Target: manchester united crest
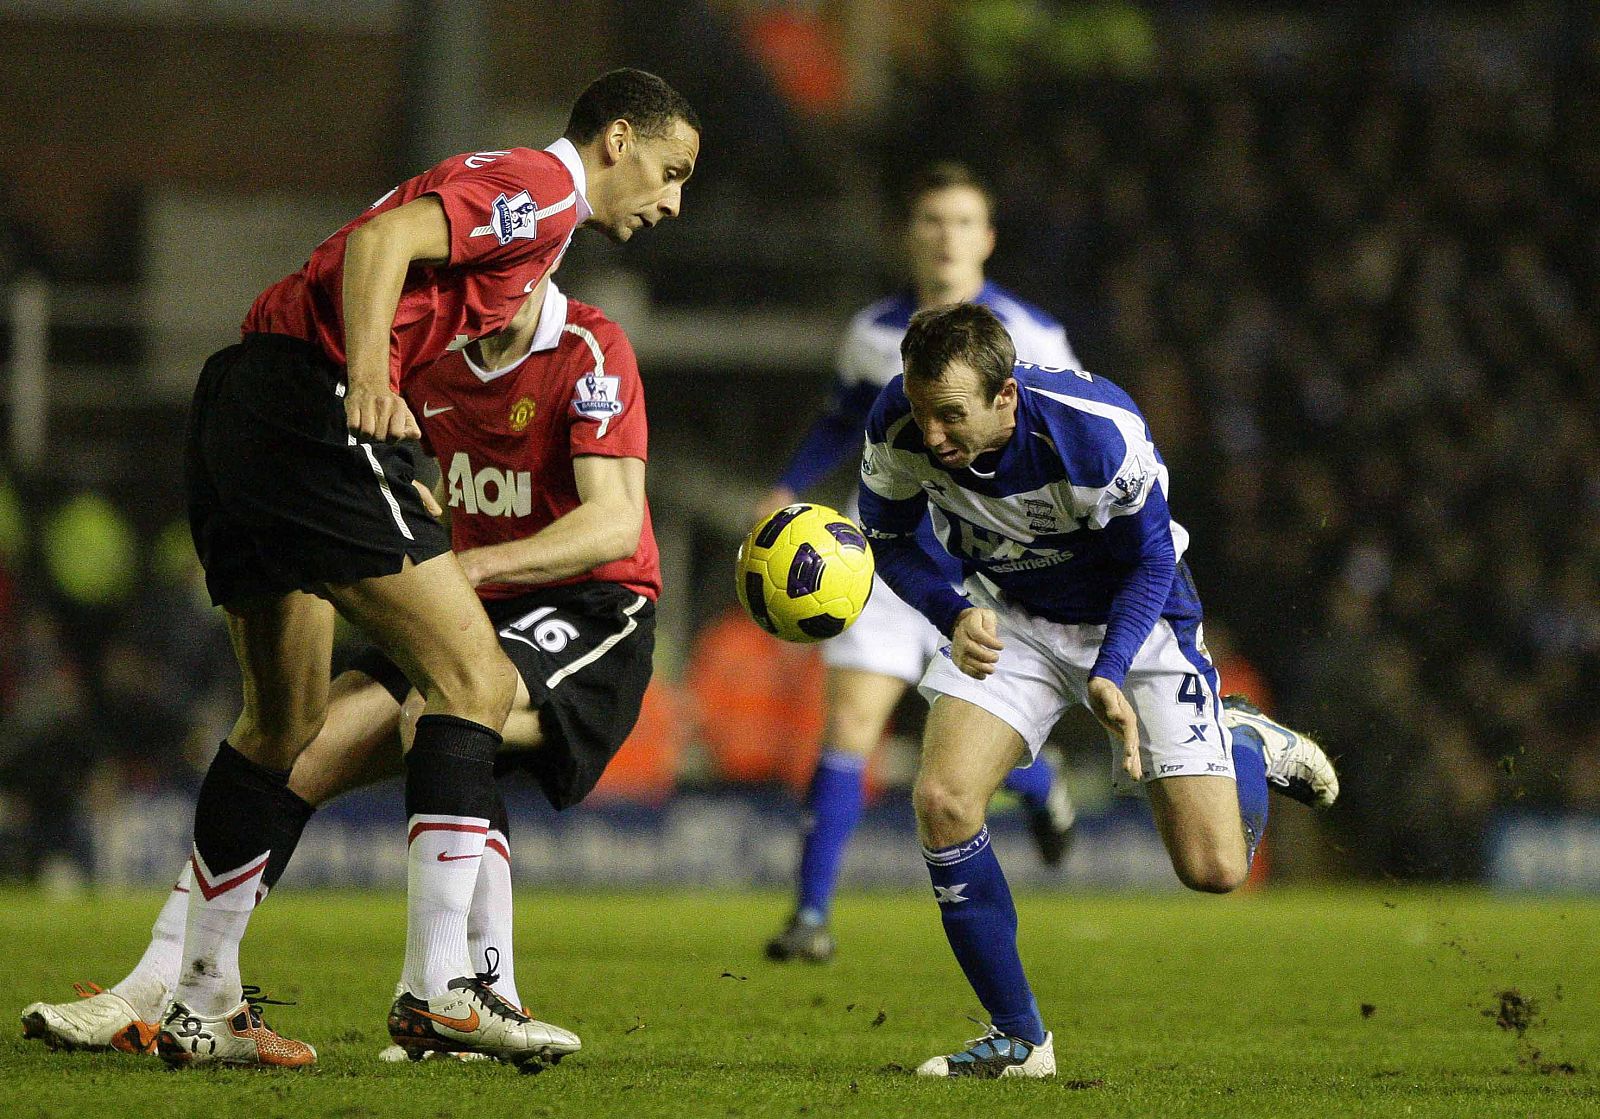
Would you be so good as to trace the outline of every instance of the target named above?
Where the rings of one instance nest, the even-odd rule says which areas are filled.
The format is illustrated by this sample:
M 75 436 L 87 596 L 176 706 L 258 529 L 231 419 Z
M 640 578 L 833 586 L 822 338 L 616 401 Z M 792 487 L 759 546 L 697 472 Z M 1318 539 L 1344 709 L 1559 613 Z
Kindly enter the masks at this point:
M 510 412 L 509 420 L 512 431 L 521 433 L 533 419 L 536 409 L 536 403 L 532 397 L 524 396 L 516 401 Z

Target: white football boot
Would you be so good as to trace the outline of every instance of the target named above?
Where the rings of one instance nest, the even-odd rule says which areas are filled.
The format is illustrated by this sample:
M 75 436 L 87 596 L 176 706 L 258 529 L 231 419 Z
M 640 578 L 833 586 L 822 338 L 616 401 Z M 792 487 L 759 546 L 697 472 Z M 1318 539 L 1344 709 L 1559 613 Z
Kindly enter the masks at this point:
M 445 995 L 425 1000 L 403 991 L 394 1001 L 387 1020 L 391 1040 L 413 1060 L 421 1060 L 428 1052 L 477 1052 L 517 1066 L 555 1064 L 568 1054 L 581 1050 L 581 1040 L 571 1031 L 534 1019 L 502 998 L 479 976 L 466 976 L 450 981 Z
M 1339 794 L 1339 783 L 1332 763 L 1320 746 L 1309 737 L 1286 727 L 1265 715 L 1240 693 L 1223 697 L 1224 724 L 1231 729 L 1243 728 L 1254 732 L 1262 740 L 1268 783 L 1277 791 L 1311 807 L 1322 809 L 1332 805 Z
M 74 984 L 79 1001 L 51 1004 L 38 1001 L 24 1008 L 21 1018 L 24 1038 L 39 1039 L 52 1049 L 97 1051 L 112 1050 L 141 1055 L 155 1053 L 157 1024 L 143 1020 L 133 1006 L 119 995 L 90 983 Z
M 237 1007 L 218 1017 L 201 1017 L 180 1002 L 174 1000 L 163 1017 L 156 1043 L 157 1053 L 168 1065 L 177 1068 L 206 1064 L 291 1068 L 306 1067 L 316 1062 L 316 1050 L 307 1043 L 281 1036 L 266 1024 L 256 1003 L 248 999 Z
M 421 1059 L 427 1060 L 440 1059 L 453 1059 L 464 1061 L 494 1060 L 491 1054 L 468 1050 L 464 1051 L 426 1050 L 421 1055 Z M 391 1044 L 379 1051 L 377 1056 L 380 1061 L 388 1063 L 398 1063 L 409 1062 L 415 1058 L 398 1044 Z M 397 982 L 394 991 L 394 997 L 397 999 L 406 993 L 403 983 Z M 527 1008 L 523 1008 L 524 1014 L 528 1014 Z
M 1005 1034 L 991 1027 L 989 1034 L 968 1043 L 967 1048 L 955 1054 L 935 1056 L 924 1062 L 916 1071 L 918 1076 L 937 1077 L 967 1077 L 985 1079 L 1008 1077 L 1041 1078 L 1052 1077 L 1057 1073 L 1053 1047 L 1053 1034 L 1047 1033 L 1043 1042 L 1037 1045 Z

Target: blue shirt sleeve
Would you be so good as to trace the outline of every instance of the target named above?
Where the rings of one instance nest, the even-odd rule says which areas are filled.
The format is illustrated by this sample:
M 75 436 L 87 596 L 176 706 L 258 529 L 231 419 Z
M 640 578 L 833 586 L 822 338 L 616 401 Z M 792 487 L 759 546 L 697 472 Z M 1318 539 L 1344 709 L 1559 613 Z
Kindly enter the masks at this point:
M 878 386 L 864 382 L 849 384 L 837 380 L 828 409 L 815 420 L 778 480 L 778 484 L 797 494 L 805 492 L 859 452 L 866 421 L 879 391 Z
M 953 589 L 948 576 L 935 559 L 918 541 L 918 528 L 926 519 L 927 498 L 923 493 L 902 501 L 888 500 L 863 484 L 858 489 L 863 526 L 873 545 L 876 572 L 897 596 L 924 616 L 944 635 L 950 636 L 957 617 L 972 604 Z
M 877 394 L 866 423 L 859 495 L 862 526 L 873 543 L 876 571 L 900 598 L 924 616 L 943 633 L 949 636 L 957 616 L 971 604 L 955 590 L 926 544 L 918 540 L 919 530 L 927 521 L 928 497 L 915 478 L 907 474 L 899 452 L 891 445 L 890 430 L 909 420 L 909 405 L 904 396 L 901 377 L 895 377 Z
M 1137 652 L 1153 629 L 1167 601 L 1177 569 L 1169 508 L 1160 486 L 1153 486 L 1138 514 L 1114 518 L 1101 531 L 1103 541 L 1110 546 L 1112 556 L 1128 565 L 1127 573 L 1113 597 L 1108 615 L 1106 633 L 1090 675 L 1103 677 L 1121 687 Z

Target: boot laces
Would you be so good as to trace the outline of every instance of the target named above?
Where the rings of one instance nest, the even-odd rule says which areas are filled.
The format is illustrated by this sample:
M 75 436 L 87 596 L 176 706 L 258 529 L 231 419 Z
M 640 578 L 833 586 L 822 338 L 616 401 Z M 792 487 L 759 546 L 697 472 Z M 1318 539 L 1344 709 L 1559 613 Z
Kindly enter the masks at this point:
M 498 966 L 500 955 L 498 948 L 486 945 L 485 950 L 486 970 L 475 973 L 477 979 L 482 983 L 491 987 L 498 983 L 500 977 Z
M 475 975 L 470 984 L 469 989 L 475 992 L 488 1012 L 516 1023 L 520 1023 L 530 1020 L 521 1011 Z
M 248 1006 L 248 1012 L 252 1025 L 267 1029 L 271 1029 L 265 1021 L 261 1007 L 265 1005 L 284 1006 L 297 1005 L 293 1000 L 276 1000 L 265 996 L 260 985 L 242 985 L 242 994 Z

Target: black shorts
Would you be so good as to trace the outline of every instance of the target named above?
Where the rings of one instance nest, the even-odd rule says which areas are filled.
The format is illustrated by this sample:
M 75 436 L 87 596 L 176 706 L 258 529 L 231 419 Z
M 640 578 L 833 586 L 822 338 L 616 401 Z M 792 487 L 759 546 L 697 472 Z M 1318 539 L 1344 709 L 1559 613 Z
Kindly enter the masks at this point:
M 448 533 L 427 511 L 412 483 L 416 471 L 412 444 L 356 443 L 348 432 L 343 405 L 345 375 L 315 345 L 283 335 L 254 334 L 208 358 L 195 391 L 187 428 L 185 468 L 191 529 L 213 602 L 222 605 L 255 596 L 274 596 L 398 572 L 408 556 L 417 564 L 449 550 Z
M 647 597 L 615 584 L 597 582 L 535 590 L 515 598 L 484 603 L 506 653 L 517 669 L 539 713 L 544 742 L 536 751 L 502 751 L 497 760 L 496 773 L 520 769 L 532 774 L 553 807 L 561 810 L 579 802 L 590 792 L 635 725 L 652 672 L 656 606 Z M 348 661 L 348 668 L 366 673 L 402 702 L 412 686 L 403 673 L 376 647 L 366 647 Z

